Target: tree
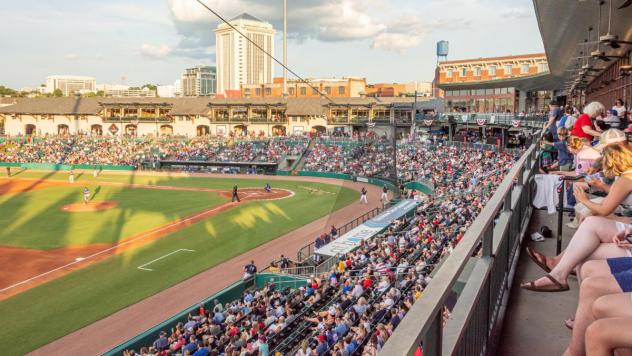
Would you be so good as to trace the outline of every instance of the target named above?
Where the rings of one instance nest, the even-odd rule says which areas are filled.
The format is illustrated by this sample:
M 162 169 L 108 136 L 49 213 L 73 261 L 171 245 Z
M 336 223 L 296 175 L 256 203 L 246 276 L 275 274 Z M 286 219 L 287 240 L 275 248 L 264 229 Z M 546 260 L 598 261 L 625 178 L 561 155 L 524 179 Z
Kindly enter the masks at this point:
M 95 93 L 96 92 L 89 92 L 83 95 L 83 97 L 104 97 L 105 95 L 104 91 L 100 90 Z
M 6 87 L 2 85 L 0 85 L 0 96 L 15 96 L 17 93 L 17 91 L 8 87 Z
M 58 97 L 62 97 L 63 95 L 63 94 L 62 90 L 58 88 L 53 91 L 53 96 Z
M 145 84 L 140 88 L 145 88 L 145 87 L 149 89 L 150 90 L 155 90 L 153 91 L 157 90 L 157 85 L 148 83 L 149 84 Z

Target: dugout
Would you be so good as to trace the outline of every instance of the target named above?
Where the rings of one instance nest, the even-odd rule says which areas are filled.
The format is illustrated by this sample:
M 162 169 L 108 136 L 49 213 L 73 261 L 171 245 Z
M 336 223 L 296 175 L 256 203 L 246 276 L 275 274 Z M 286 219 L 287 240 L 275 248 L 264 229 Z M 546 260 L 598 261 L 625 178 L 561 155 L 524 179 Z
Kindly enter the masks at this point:
M 180 171 L 192 172 L 215 173 L 224 173 L 235 174 L 239 173 L 246 174 L 261 174 L 274 175 L 279 164 L 275 162 L 228 162 L 206 161 L 183 161 L 159 160 L 155 162 L 148 162 L 142 164 L 148 169 Z

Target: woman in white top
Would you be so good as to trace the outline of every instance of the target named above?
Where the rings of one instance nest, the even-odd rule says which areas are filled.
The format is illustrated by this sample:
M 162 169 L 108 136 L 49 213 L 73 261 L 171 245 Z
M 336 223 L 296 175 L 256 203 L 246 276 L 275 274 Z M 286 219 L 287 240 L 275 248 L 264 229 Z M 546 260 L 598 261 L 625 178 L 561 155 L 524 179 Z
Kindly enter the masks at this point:
M 624 104 L 622 99 L 618 99 L 615 101 L 615 105 L 612 108 L 612 109 L 617 111 L 617 116 L 621 119 L 623 119 L 625 117 L 627 109 L 626 108 Z

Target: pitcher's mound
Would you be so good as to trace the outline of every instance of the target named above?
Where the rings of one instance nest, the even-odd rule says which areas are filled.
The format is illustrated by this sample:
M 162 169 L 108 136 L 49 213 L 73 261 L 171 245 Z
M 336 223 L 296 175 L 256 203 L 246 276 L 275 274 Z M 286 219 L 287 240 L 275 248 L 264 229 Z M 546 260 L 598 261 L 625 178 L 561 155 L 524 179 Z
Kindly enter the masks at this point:
M 114 201 L 100 201 L 98 202 L 88 202 L 87 204 L 81 203 L 76 203 L 65 205 L 60 209 L 66 212 L 92 212 L 115 208 L 118 204 Z

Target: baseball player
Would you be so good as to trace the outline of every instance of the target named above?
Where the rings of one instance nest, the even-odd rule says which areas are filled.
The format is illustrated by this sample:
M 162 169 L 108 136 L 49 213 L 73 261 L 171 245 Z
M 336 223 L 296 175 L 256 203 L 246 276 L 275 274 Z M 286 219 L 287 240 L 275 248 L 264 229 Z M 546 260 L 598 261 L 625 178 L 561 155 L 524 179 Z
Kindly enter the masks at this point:
M 233 203 L 235 201 L 240 202 L 240 199 L 238 195 L 238 187 L 236 184 L 233 188 L 232 195 L 232 201 Z
M 270 193 L 272 188 L 271 187 L 269 183 L 266 183 L 266 185 L 264 189 L 266 193 Z
M 71 169 L 69 175 L 69 181 L 70 183 L 74 183 L 74 173 Z
M 365 187 L 362 187 L 361 192 L 360 204 L 361 203 L 368 204 L 367 195 L 368 192 Z
M 88 188 L 86 187 L 84 187 L 83 190 L 83 197 L 84 205 L 87 204 L 88 204 L 90 196 L 90 192 Z
M 380 199 L 381 202 L 387 202 L 388 200 L 388 189 L 386 185 L 384 185 L 382 191 L 382 193 Z

